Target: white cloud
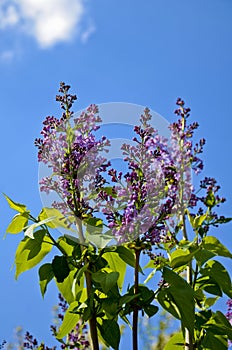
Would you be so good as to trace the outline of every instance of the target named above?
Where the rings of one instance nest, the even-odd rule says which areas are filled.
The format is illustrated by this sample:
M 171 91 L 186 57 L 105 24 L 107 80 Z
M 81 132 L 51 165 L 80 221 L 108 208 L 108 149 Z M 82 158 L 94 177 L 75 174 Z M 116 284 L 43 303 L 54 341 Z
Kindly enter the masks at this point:
M 91 33 L 94 31 L 93 26 L 90 26 L 88 30 L 84 33 L 80 34 L 80 25 L 85 13 L 84 4 L 83 5 L 84 0 L 9 0 L 0 0 L 0 29 L 14 28 L 21 31 L 30 36 L 34 37 L 40 46 L 40 47 L 45 48 L 51 47 L 57 43 L 71 40 L 78 31 L 82 41 L 86 41 Z

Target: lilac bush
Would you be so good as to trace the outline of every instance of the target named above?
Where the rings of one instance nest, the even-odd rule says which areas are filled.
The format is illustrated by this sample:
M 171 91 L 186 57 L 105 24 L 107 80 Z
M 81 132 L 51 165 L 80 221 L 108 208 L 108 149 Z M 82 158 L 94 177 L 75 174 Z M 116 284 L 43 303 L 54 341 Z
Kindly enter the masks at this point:
M 220 311 L 213 311 L 212 307 L 223 294 L 232 299 L 232 287 L 229 273 L 217 258 L 224 257 L 232 259 L 232 254 L 216 237 L 209 235 L 211 229 L 232 220 L 218 215 L 216 209 L 225 199 L 219 196 L 219 188 L 215 179 L 208 177 L 200 181 L 199 190 L 193 187 L 192 176 L 200 174 L 204 165 L 200 157 L 206 140 L 194 143 L 194 133 L 198 126 L 196 122 L 189 124 L 190 111 L 182 99 L 178 98 L 176 112 L 178 120 L 170 125 L 170 139 L 163 138 L 151 125 L 151 113 L 147 107 L 140 118 L 140 124 L 134 127 L 133 144 L 123 144 L 122 149 L 127 170 L 123 173 L 112 167 L 106 156 L 111 144 L 104 135 L 98 139 L 96 132 L 101 122 L 97 106 L 92 105 L 75 119 L 71 108 L 77 96 L 69 94 L 70 86 L 60 83 L 60 94 L 56 98 L 63 111 L 61 118 L 49 117 L 45 119 L 41 135 L 35 142 L 38 149 L 38 161 L 45 164 L 51 173 L 40 181 L 41 192 L 56 193 L 58 199 L 54 201 L 51 208 L 43 208 L 37 217 L 32 216 L 26 206 L 15 202 L 6 196 L 9 206 L 18 212 L 8 227 L 6 232 L 17 233 L 24 231 L 25 236 L 16 250 L 16 276 L 40 263 L 53 247 L 58 251 L 50 263 L 45 263 L 39 267 L 40 288 L 43 296 L 51 279 L 55 281 L 61 294 L 61 304 L 64 314 L 61 326 L 52 331 L 65 349 L 77 346 L 89 346 L 88 342 L 82 335 L 88 321 L 92 350 L 99 350 L 99 336 L 107 347 L 119 350 L 120 338 L 119 319 L 132 327 L 132 350 L 138 350 L 138 315 L 153 317 L 161 307 L 181 322 L 181 331 L 173 336 L 166 346 L 165 350 L 176 348 L 188 350 L 199 349 L 209 349 L 212 344 L 223 350 L 227 348 L 228 339 L 232 339 L 232 326 Z M 133 279 L 127 288 L 123 284 L 127 265 L 133 268 Z M 66 233 L 57 238 L 51 231 L 62 226 Z M 153 275 L 162 277 L 158 287 L 153 281 Z M 147 259 L 146 266 L 141 267 L 141 252 Z M 140 284 L 140 273 L 146 274 L 146 282 Z M 34 340 L 28 335 L 29 346 Z M 76 236 L 69 234 L 75 229 Z M 148 287 L 148 280 L 153 287 Z

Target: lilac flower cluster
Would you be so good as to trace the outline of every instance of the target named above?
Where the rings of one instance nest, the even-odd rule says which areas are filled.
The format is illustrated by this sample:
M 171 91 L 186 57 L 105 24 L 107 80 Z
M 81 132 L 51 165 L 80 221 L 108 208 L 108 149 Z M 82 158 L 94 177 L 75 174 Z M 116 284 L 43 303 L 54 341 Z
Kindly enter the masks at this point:
M 189 115 L 190 109 L 184 107 L 184 102 L 178 98 L 177 102 L 178 108 L 175 113 L 182 117 L 176 122 L 170 125 L 171 135 L 171 143 L 166 139 L 160 136 L 157 131 L 153 129 L 149 123 L 151 117 L 149 109 L 145 109 L 144 113 L 140 119 L 141 125 L 134 128 L 134 132 L 138 135 L 133 139 L 135 143 L 133 146 L 124 144 L 122 148 L 129 170 L 123 177 L 121 172 L 117 174 L 116 169 L 111 169 L 108 173 L 111 177 L 111 181 L 116 184 L 114 185 L 115 196 L 109 195 L 102 189 L 99 194 L 100 199 L 105 200 L 103 212 L 106 216 L 109 227 L 119 243 L 130 241 L 142 234 L 142 239 L 152 244 L 172 240 L 173 236 L 170 232 L 169 228 L 172 223 L 171 216 L 182 213 L 189 204 L 194 205 L 193 196 L 193 188 L 191 180 L 191 168 L 197 173 L 203 168 L 202 162 L 196 155 L 201 152 L 205 141 L 202 139 L 199 144 L 193 145 L 190 139 L 198 125 L 195 123 L 187 125 L 186 121 Z
M 195 130 L 198 126 L 197 122 L 187 126 L 190 109 L 185 107 L 185 102 L 178 98 L 176 114 L 181 118 L 176 122 L 170 125 L 171 135 L 170 141 L 159 135 L 149 123 L 151 119 L 150 111 L 147 107 L 140 119 L 140 125 L 135 127 L 134 145 L 123 144 L 122 148 L 128 167 L 127 174 L 118 173 L 114 168 L 107 171 L 113 185 L 110 192 L 105 186 L 108 182 L 105 174 L 110 164 L 99 152 L 107 151 L 110 142 L 104 137 L 100 140 L 95 139 L 94 132 L 99 128 L 97 124 L 101 121 L 97 106 L 92 105 L 76 119 L 71 120 L 73 113 L 70 108 L 77 97 L 69 94 L 70 86 L 61 83 L 60 91 L 62 95 L 55 98 L 61 103 L 61 107 L 64 111 L 61 118 L 47 117 L 45 121 L 41 139 L 37 139 L 35 143 L 38 148 L 38 160 L 52 169 L 52 175 L 41 179 L 41 191 L 48 193 L 55 191 L 60 199 L 52 204 L 67 217 L 72 213 L 77 218 L 81 219 L 98 211 L 104 214 L 108 223 L 108 226 L 118 243 L 131 241 L 140 236 L 145 241 L 155 244 L 174 239 L 169 227 L 174 229 L 175 221 L 171 218 L 184 212 L 187 206 L 196 204 L 197 200 L 193 193 L 193 188 L 191 180 L 191 168 L 197 173 L 204 167 L 197 155 L 202 152 L 202 148 L 205 142 L 203 139 L 193 147 L 191 139 Z
M 153 129 L 148 122 L 151 118 L 149 109 L 145 109 L 144 113 L 140 118 L 141 125 L 134 128 L 134 130 L 137 135 L 134 139 L 135 145 L 124 144 L 122 148 L 125 159 L 128 165 L 128 171 L 123 177 L 121 172 L 117 173 L 116 169 L 111 169 L 107 172 L 111 177 L 111 181 L 115 183 L 114 190 L 115 196 L 107 194 L 103 188 L 98 195 L 101 200 L 105 199 L 105 203 L 102 201 L 103 213 L 105 214 L 109 227 L 119 243 L 133 240 L 143 233 L 147 232 L 159 217 L 161 209 L 164 205 L 163 201 L 165 200 L 167 191 L 165 175 L 168 171 L 169 158 L 167 150 L 167 140 L 158 135 L 158 132 Z
M 93 210 L 89 202 L 89 194 L 93 192 L 93 183 L 96 188 L 102 180 L 101 173 L 106 168 L 105 159 L 100 155 L 100 151 L 104 151 L 109 144 L 108 140 L 104 137 L 100 140 L 96 139 L 93 133 L 100 127 L 96 124 L 102 121 L 98 115 L 98 108 L 94 105 L 90 105 L 89 108 L 78 117 L 72 121 L 71 118 L 74 114 L 70 110 L 77 96 L 68 94 L 70 86 L 61 83 L 60 92 L 64 95 L 58 95 L 55 99 L 61 103 L 61 107 L 64 111 L 60 119 L 53 117 L 47 117 L 44 122 L 44 126 L 41 135 L 43 137 L 35 140 L 35 144 L 38 148 L 38 160 L 51 168 L 52 174 L 43 178 L 40 182 L 40 189 L 48 194 L 53 191 L 58 194 L 59 200 L 54 202 L 53 206 L 62 211 L 64 215 L 69 215 L 74 213 L 77 218 L 81 218 L 85 214 L 92 214 Z
M 192 139 L 194 132 L 198 127 L 198 123 L 195 122 L 191 124 L 187 125 L 187 120 L 190 114 L 190 108 L 185 108 L 185 102 L 179 98 L 178 98 L 176 103 L 178 107 L 175 111 L 175 115 L 180 116 L 178 120 L 170 125 L 171 135 L 171 147 L 170 151 L 173 164 L 177 172 L 174 174 L 175 184 L 173 187 L 173 191 L 176 195 L 175 208 L 177 212 L 184 212 L 185 208 L 190 205 L 194 205 L 193 185 L 191 179 L 191 169 L 197 174 L 203 169 L 203 162 L 197 155 L 203 151 L 203 147 L 205 143 L 205 139 L 201 139 L 200 142 L 193 146 Z

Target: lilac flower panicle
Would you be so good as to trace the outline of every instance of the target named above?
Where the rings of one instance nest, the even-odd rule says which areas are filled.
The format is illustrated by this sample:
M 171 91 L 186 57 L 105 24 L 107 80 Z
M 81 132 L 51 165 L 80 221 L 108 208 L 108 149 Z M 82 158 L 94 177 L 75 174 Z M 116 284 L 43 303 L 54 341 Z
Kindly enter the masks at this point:
M 151 118 L 149 109 L 145 109 L 143 114 L 140 119 L 140 125 L 134 128 L 136 135 L 133 139 L 136 145 L 131 145 L 125 144 L 121 147 L 123 151 L 124 159 L 128 166 L 128 172 L 123 176 L 114 169 L 110 169 L 108 173 L 114 186 L 116 193 L 115 198 L 111 198 L 103 189 L 99 194 L 100 201 L 105 201 L 102 212 L 105 214 L 109 227 L 119 243 L 133 240 L 140 235 L 144 239 L 152 244 L 158 244 L 161 242 L 173 241 L 174 237 L 170 231 L 170 227 L 174 228 L 175 222 L 171 217 L 176 214 L 178 215 L 184 211 L 189 205 L 191 207 L 197 204 L 198 198 L 194 194 L 194 190 L 191 179 L 191 168 L 196 174 L 202 170 L 203 166 L 201 159 L 197 156 L 202 150 L 205 140 L 203 139 L 197 144 L 194 147 L 191 139 L 199 124 L 195 123 L 188 125 L 186 121 L 190 114 L 190 109 L 186 108 L 183 100 L 178 99 L 177 102 L 178 109 L 174 112 L 182 118 L 170 125 L 171 135 L 170 143 L 166 138 L 161 137 L 156 130 L 150 126 L 149 122 Z
M 45 177 L 40 180 L 41 191 L 47 194 L 53 192 L 57 193 L 59 200 L 54 201 L 53 206 L 61 211 L 65 216 L 73 214 L 81 219 L 83 214 L 92 214 L 94 210 L 89 201 L 89 197 L 104 181 L 101 173 L 105 172 L 108 165 L 105 158 L 99 153 L 106 151 L 109 145 L 109 141 L 104 137 L 100 140 L 96 139 L 93 133 L 100 127 L 96 124 L 102 121 L 98 115 L 98 107 L 90 104 L 89 108 L 78 117 L 71 121 L 73 114 L 70 109 L 77 96 L 68 93 L 70 87 L 61 82 L 60 92 L 64 94 L 56 98 L 61 104 L 61 108 L 65 111 L 60 119 L 52 117 L 47 117 L 44 122 L 44 127 L 41 133 L 42 139 L 36 139 L 35 143 L 38 148 L 38 160 L 48 166 L 53 173 L 49 176 Z

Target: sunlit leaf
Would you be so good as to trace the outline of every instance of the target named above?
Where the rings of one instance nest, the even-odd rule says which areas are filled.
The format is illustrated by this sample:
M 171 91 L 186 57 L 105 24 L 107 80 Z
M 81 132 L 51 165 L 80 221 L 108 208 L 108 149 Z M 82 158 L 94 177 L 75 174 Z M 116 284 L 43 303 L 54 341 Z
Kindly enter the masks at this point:
M 65 220 L 67 220 L 66 219 L 62 213 L 57 209 L 56 208 L 52 208 L 44 207 L 41 211 L 38 217 L 39 221 L 42 221 L 46 219 L 52 219 L 47 221 L 47 226 L 49 226 L 51 228 L 55 228 L 62 227 L 68 230 L 70 230 L 70 229 Z
M 60 340 L 62 340 L 70 331 L 74 329 L 80 318 L 80 315 L 72 312 L 78 305 L 78 303 L 79 302 L 75 301 L 73 302 L 72 302 L 66 311 L 64 317 L 63 321 L 58 331 L 56 338 Z
M 173 335 L 165 346 L 164 349 L 165 350 L 183 350 L 185 342 L 182 333 L 177 333 Z
M 203 239 L 202 243 L 203 247 L 207 250 L 212 252 L 212 253 L 216 255 L 221 256 L 232 258 L 232 254 L 230 252 L 216 237 L 212 236 L 207 236 Z
M 7 226 L 6 232 L 13 234 L 16 234 L 22 232 L 22 231 L 27 224 L 28 224 L 28 220 L 29 212 L 23 212 L 25 213 L 20 213 L 15 215 L 12 220 L 8 227 Z
M 22 204 L 15 202 L 11 199 L 5 194 L 4 195 L 4 196 L 6 199 L 10 207 L 15 210 L 19 212 L 20 213 L 25 213 L 23 212 L 27 211 L 27 209 L 25 205 L 23 204 Z
M 126 271 L 126 263 L 119 257 L 117 253 L 107 252 L 108 253 L 104 253 L 104 257 L 107 261 L 112 271 L 118 272 L 119 274 L 118 282 L 118 286 L 120 290 L 122 289 L 125 275 Z
M 20 242 L 16 251 L 15 259 L 16 269 L 16 279 L 23 272 L 32 268 L 38 264 L 51 250 L 53 246 L 53 243 L 50 238 L 46 236 L 46 232 L 43 230 L 39 230 L 34 233 L 34 239 L 26 237 Z

